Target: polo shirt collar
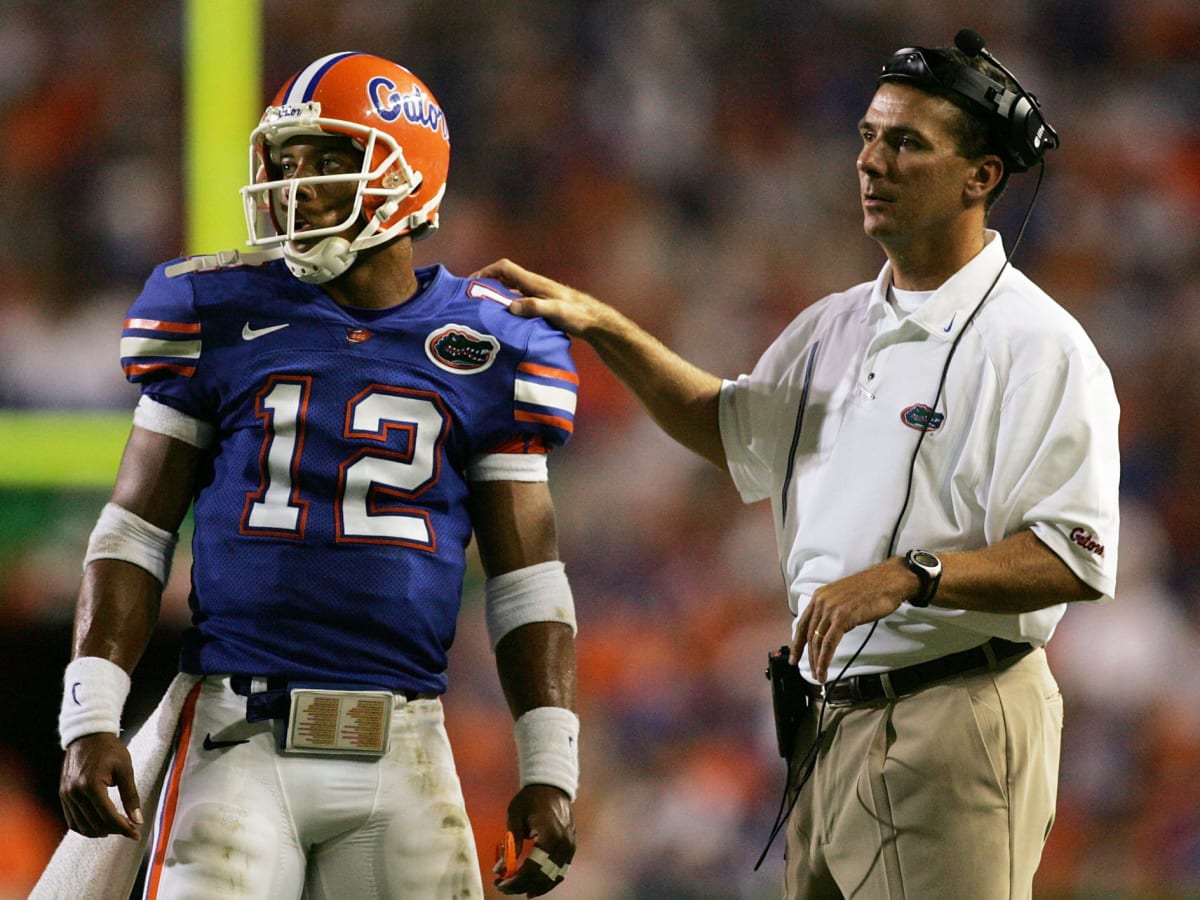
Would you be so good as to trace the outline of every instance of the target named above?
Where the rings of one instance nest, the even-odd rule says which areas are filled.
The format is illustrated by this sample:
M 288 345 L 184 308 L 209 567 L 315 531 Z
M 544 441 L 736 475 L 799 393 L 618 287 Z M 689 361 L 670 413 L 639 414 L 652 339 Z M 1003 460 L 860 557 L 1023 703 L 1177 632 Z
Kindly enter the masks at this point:
M 998 232 L 988 229 L 985 233 L 985 245 L 979 253 L 938 288 L 931 297 L 906 319 L 941 340 L 953 340 L 1006 262 L 1002 238 Z M 874 283 L 866 311 L 868 321 L 874 323 L 889 319 L 895 321 L 895 314 L 887 300 L 887 296 L 892 277 L 891 262 L 886 262 Z

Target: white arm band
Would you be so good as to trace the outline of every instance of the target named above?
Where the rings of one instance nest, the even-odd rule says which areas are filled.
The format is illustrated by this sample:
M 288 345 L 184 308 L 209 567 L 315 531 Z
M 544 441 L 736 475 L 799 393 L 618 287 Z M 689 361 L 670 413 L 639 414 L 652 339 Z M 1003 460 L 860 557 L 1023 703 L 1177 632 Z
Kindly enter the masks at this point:
M 206 449 L 211 445 L 215 432 L 214 426 L 210 424 L 143 395 L 140 399 L 133 415 L 133 424 L 143 429 L 177 439 L 200 449 Z
M 467 472 L 468 480 L 475 482 L 490 481 L 545 482 L 549 480 L 547 455 L 543 453 L 488 453 L 475 456 L 469 461 Z
M 63 749 L 79 737 L 97 733 L 108 733 L 119 735 L 121 714 L 131 686 L 130 676 L 119 666 L 102 657 L 81 657 L 70 662 L 64 673 L 64 689 L 59 719 L 59 730 Z
M 485 582 L 486 611 L 487 625 L 493 651 L 501 639 L 511 631 L 523 625 L 538 622 L 561 622 L 569 625 L 574 633 L 577 629 L 573 598 L 563 563 L 558 560 L 550 560 L 490 578 Z
M 143 568 L 165 586 L 169 578 L 171 563 L 178 535 L 155 526 L 120 505 L 110 502 L 105 505 L 91 534 L 83 567 L 97 559 L 120 559 Z
M 575 800 L 579 778 L 578 744 L 579 720 L 575 713 L 563 707 L 546 706 L 529 710 L 517 719 L 514 732 L 517 749 L 520 782 L 522 787 L 532 784 L 546 784 L 563 790 L 571 801 Z

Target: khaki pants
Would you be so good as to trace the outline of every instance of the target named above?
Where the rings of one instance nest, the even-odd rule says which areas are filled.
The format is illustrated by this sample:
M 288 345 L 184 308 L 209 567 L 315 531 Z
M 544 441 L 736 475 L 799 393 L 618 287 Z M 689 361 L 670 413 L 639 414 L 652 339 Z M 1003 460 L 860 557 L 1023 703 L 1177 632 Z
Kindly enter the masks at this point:
M 787 900 L 868 900 L 1006 900 L 1031 897 L 1033 877 L 1054 818 L 1062 724 L 1062 699 L 1043 650 L 1037 650 L 1003 668 L 933 684 L 901 699 L 846 707 L 825 706 L 817 768 L 801 792 L 789 820 L 784 895 Z M 799 735 L 792 774 L 793 786 L 799 760 L 812 744 L 818 716 L 814 710 L 804 734 Z

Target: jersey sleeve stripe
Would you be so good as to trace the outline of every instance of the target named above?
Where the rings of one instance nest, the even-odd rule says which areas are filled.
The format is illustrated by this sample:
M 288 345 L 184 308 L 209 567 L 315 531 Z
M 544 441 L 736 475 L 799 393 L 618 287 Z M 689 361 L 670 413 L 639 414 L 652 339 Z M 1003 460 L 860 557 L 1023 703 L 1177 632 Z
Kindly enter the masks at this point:
M 517 371 L 544 378 L 564 381 L 579 386 L 579 378 L 577 373 L 567 370 L 525 362 L 518 365 Z
M 175 322 L 141 318 L 130 318 L 125 321 L 124 326 L 126 330 L 165 332 L 171 334 L 200 334 L 201 327 L 199 323 Z
M 127 378 L 131 380 L 146 380 L 146 376 L 171 372 L 186 377 L 192 377 L 195 372 L 195 367 L 181 364 L 162 362 L 157 363 L 127 364 L 122 367 Z
M 517 409 L 514 414 L 515 421 L 537 424 L 546 424 L 570 434 L 573 433 L 573 419 L 548 414 L 536 413 L 531 411 Z
M 565 411 L 573 415 L 576 409 L 577 394 L 572 390 L 536 383 L 517 378 L 514 385 L 514 399 L 519 403 Z
M 136 382 L 153 380 L 172 373 L 185 377 L 192 377 L 196 370 L 195 362 L 200 358 L 202 350 L 200 322 L 184 322 L 145 318 L 131 317 L 126 319 L 124 331 L 120 343 L 121 364 L 126 378 Z
M 138 359 L 164 357 L 175 359 L 183 359 L 194 360 L 199 358 L 201 353 L 201 342 L 197 340 L 167 340 L 133 337 L 123 337 L 120 342 L 120 352 L 122 359 Z
M 568 369 L 527 362 L 518 365 L 514 382 L 514 412 L 515 422 L 552 428 L 560 432 L 559 441 L 565 441 L 573 432 L 579 379 L 575 372 Z

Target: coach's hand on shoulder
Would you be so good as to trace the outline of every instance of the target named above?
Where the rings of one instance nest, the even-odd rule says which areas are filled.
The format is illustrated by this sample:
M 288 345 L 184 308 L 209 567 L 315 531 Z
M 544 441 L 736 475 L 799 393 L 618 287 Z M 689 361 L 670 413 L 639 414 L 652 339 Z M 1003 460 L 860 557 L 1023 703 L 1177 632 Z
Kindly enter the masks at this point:
M 524 841 L 533 841 L 533 846 L 514 875 L 506 878 L 502 872 L 495 882 L 497 888 L 504 894 L 523 894 L 528 897 L 542 896 L 562 882 L 576 849 L 576 835 L 570 799 L 562 790 L 548 785 L 532 784 L 522 788 L 508 805 L 507 826 L 515 839 L 519 855 Z
M 509 307 L 511 313 L 525 317 L 542 317 L 557 328 L 569 334 L 586 338 L 589 331 L 601 327 L 607 320 L 619 318 L 619 313 L 590 295 L 528 270 L 507 259 L 501 259 L 474 273 L 471 277 L 495 279 L 513 291 L 523 295 L 520 299 L 514 300 Z
M 78 738 L 67 747 L 60 780 L 60 800 L 68 827 L 87 837 L 102 837 L 112 834 L 119 834 L 132 839 L 139 839 L 142 816 L 129 751 L 115 734 L 97 733 Z M 121 814 L 113 804 L 108 792 L 109 786 L 116 786 L 125 812 Z

